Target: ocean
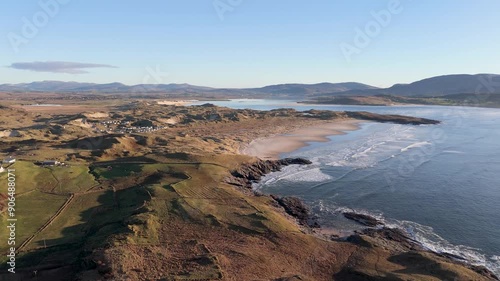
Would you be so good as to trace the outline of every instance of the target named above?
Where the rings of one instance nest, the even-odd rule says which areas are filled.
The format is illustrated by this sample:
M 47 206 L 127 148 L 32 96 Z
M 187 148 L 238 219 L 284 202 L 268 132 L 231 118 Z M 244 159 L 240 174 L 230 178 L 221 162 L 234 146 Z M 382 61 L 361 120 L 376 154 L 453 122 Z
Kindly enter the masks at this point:
M 379 106 L 301 105 L 291 101 L 267 100 L 232 100 L 212 103 L 222 106 L 266 110 L 285 107 L 300 110 L 316 109 L 335 110 L 366 111 L 384 114 L 400 114 L 441 120 L 443 124 L 435 125 L 414 126 L 368 122 L 363 123 L 360 129 L 343 135 L 332 136 L 329 142 L 314 143 L 281 157 L 303 157 L 311 160 L 314 164 L 306 166 L 291 166 L 267 176 L 253 188 L 266 193 L 300 197 L 308 204 L 323 226 L 336 228 L 348 232 L 362 227 L 342 217 L 341 211 L 351 210 L 372 215 L 382 220 L 389 226 L 402 228 L 426 247 L 437 252 L 445 252 L 460 256 L 474 264 L 483 265 L 500 275 L 500 109 L 432 106 Z

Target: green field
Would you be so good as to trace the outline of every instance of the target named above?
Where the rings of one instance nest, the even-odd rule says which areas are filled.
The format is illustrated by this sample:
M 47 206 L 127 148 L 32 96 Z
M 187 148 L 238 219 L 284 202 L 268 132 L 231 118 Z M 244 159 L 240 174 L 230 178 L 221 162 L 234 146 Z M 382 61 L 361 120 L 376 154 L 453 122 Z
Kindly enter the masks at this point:
M 35 190 L 38 187 L 52 188 L 54 185 L 54 181 L 50 174 L 47 170 L 42 169 L 31 162 L 23 161 L 17 161 L 16 163 L 9 167 L 15 169 L 16 181 L 16 193 L 19 194 Z M 6 183 L 7 173 L 0 173 L 0 183 Z
M 38 166 L 31 162 L 25 161 L 17 161 L 11 168 L 16 169 L 16 194 L 22 194 L 30 191 L 37 190 L 43 192 L 61 194 L 75 193 L 82 192 L 97 184 L 94 178 L 89 172 L 88 166 L 82 165 L 75 165 L 60 167 L 44 167 Z M 6 182 L 7 173 L 0 173 L 0 182 Z
M 93 175 L 89 173 L 88 167 L 83 165 L 76 166 L 60 167 L 55 167 L 43 168 L 49 170 L 53 177 L 57 179 L 56 189 L 52 190 L 56 193 L 61 194 L 77 193 L 86 191 L 98 184 Z
M 132 188 L 127 190 L 117 191 L 116 194 L 111 191 L 103 191 L 90 193 L 76 196 L 74 200 L 64 212 L 64 214 L 55 219 L 53 223 L 38 235 L 31 245 L 34 248 L 46 245 L 49 247 L 58 245 L 78 243 L 91 239 L 97 244 L 104 242 L 104 239 L 113 233 L 123 231 L 123 220 L 131 215 L 138 208 L 139 208 L 148 197 L 145 191 L 138 188 Z
M 110 179 L 126 177 L 130 176 L 134 174 L 142 171 L 142 165 L 140 164 L 113 164 L 115 165 L 102 166 L 96 167 L 93 171 L 99 178 Z
M 75 195 L 68 205 L 25 247 L 23 251 L 43 248 L 54 249 L 58 247 L 80 251 L 82 246 L 89 249 L 108 243 L 117 244 L 157 244 L 159 236 L 158 227 L 170 219 L 181 218 L 208 224 L 225 224 L 228 228 L 247 233 L 265 233 L 269 231 L 297 231 L 296 227 L 287 220 L 279 216 L 264 202 L 267 198 L 242 198 L 240 192 L 230 186 L 219 184 L 226 175 L 227 169 L 217 164 L 189 164 L 175 163 L 163 164 L 111 163 L 93 166 L 90 170 L 87 166 L 79 165 L 64 167 L 39 167 L 29 162 L 19 161 L 16 165 L 19 187 L 24 193 L 18 196 L 18 245 L 36 232 L 55 215 L 71 194 Z M 7 235 L 5 213 L 2 217 L 2 236 Z M 5 181 L 6 175 L 2 175 L 0 179 Z
M 287 219 L 280 216 L 268 205 L 267 197 L 243 197 L 240 191 L 229 185 L 220 183 L 227 174 L 227 168 L 215 163 L 165 163 L 145 164 L 114 162 L 93 165 L 90 169 L 86 166 L 52 167 L 40 167 L 28 162 L 21 161 L 17 167 L 19 175 L 26 174 L 22 181 L 25 193 L 18 197 L 19 210 L 18 215 L 20 221 L 18 239 L 20 243 L 36 233 L 32 240 L 22 250 L 19 261 L 24 265 L 75 262 L 82 250 L 89 251 L 101 246 L 138 245 L 159 245 L 164 226 L 173 221 L 181 220 L 194 223 L 200 227 L 217 225 L 240 232 L 255 235 L 273 232 L 294 232 L 298 231 L 295 225 Z M 191 271 L 187 276 L 191 278 L 198 276 L 206 278 L 220 276 L 220 271 L 216 261 L 211 261 L 203 269 Z M 6 220 L 3 216 L 1 236 L 7 235 L 5 226 Z M 42 228 L 45 223 L 52 219 L 51 223 Z M 206 255 L 207 263 L 211 255 Z
M 87 246 L 101 244 L 114 233 L 131 233 L 127 239 L 131 239 L 138 243 L 147 240 L 155 239 L 150 231 L 155 223 L 155 219 L 149 215 L 140 214 L 134 214 L 150 200 L 152 194 L 171 199 L 176 193 L 171 189 L 166 188 L 172 184 L 188 178 L 172 164 L 130 164 L 122 163 L 113 165 L 111 170 L 108 166 L 94 167 L 91 174 L 86 166 L 52 167 L 40 167 L 28 162 L 19 161 L 16 166 L 19 175 L 25 174 L 30 176 L 23 178 L 23 187 L 28 186 L 27 182 L 31 181 L 30 189 L 24 188 L 24 194 L 18 196 L 18 217 L 23 223 L 19 229 L 22 234 L 18 236 L 19 244 L 33 234 L 53 216 L 72 193 L 76 194 L 70 203 L 50 224 L 34 237 L 24 250 L 37 249 L 43 247 L 51 247 L 85 242 Z M 113 191 L 111 188 L 88 190 L 99 183 L 94 179 L 94 175 L 101 179 L 104 187 L 110 186 L 106 183 L 121 183 L 129 187 Z M 2 215 L 2 227 L 6 222 L 6 218 Z M 3 227 L 1 233 L 6 235 L 6 227 Z
M 25 161 L 18 161 L 9 168 L 15 169 L 16 185 L 16 203 L 15 214 L 17 219 L 16 228 L 16 246 L 20 246 L 24 241 L 32 235 L 54 216 L 67 200 L 70 193 L 75 193 L 82 192 L 97 184 L 93 177 L 88 171 L 88 167 L 82 165 L 62 167 L 40 167 L 31 162 Z M 6 226 L 7 222 L 7 213 L 2 211 L 0 225 L 0 235 L 3 237 L 8 234 Z M 7 172 L 0 174 L 0 183 L 7 183 Z M 8 245 L 4 243 L 0 245 L 0 250 L 4 252 Z
M 42 193 L 38 191 L 35 191 L 16 197 L 16 216 L 17 220 L 16 225 L 16 246 L 18 246 L 25 240 L 38 230 L 43 224 L 51 218 L 64 203 L 67 200 L 65 196 L 54 195 Z M 7 237 L 6 227 L 7 223 L 7 218 L 6 213 L 2 213 L 0 225 L 1 232 L 0 233 L 1 237 Z M 2 243 L 0 245 L 0 249 L 3 253 L 7 247 L 6 243 Z

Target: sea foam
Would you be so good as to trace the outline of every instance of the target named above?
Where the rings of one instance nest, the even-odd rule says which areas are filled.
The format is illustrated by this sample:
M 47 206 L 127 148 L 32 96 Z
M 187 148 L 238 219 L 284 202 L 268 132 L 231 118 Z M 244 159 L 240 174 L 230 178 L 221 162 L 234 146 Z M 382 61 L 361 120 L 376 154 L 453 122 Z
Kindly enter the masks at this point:
M 314 164 L 310 166 L 305 166 L 293 165 L 285 167 L 280 171 L 272 173 L 263 177 L 260 182 L 254 185 L 254 189 L 259 189 L 263 186 L 267 186 L 276 184 L 283 181 L 296 182 L 308 182 L 312 183 L 317 182 L 326 182 L 333 179 L 331 176 L 321 171 L 320 167 Z
M 401 149 L 401 152 L 404 152 L 409 150 L 413 148 L 415 148 L 422 147 L 427 145 L 431 145 L 431 143 L 427 141 L 422 141 L 424 142 L 417 142 L 410 145 L 406 147 Z
M 333 216 L 340 216 L 345 212 L 353 212 L 370 216 L 375 218 L 389 228 L 396 228 L 404 230 L 412 239 L 416 241 L 428 250 L 439 253 L 447 253 L 461 258 L 468 263 L 486 267 L 497 275 L 500 275 L 500 256 L 496 255 L 490 256 L 480 253 L 480 249 L 478 249 L 462 245 L 454 245 L 434 232 L 434 228 L 410 221 L 390 219 L 384 217 L 383 213 L 378 211 L 370 211 L 363 209 L 356 209 L 343 206 L 339 206 L 323 200 L 318 200 L 311 203 L 313 211 L 319 216 L 321 220 L 328 220 Z

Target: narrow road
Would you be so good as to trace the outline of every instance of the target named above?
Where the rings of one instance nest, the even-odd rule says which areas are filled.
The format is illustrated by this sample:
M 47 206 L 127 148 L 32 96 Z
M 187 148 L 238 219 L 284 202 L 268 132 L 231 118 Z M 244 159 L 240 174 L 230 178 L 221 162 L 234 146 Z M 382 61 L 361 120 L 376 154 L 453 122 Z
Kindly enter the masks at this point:
M 17 253 L 21 252 L 23 248 L 24 248 L 40 233 L 44 230 L 62 213 L 68 206 L 71 203 L 75 196 L 74 194 L 71 194 L 66 201 L 50 219 L 33 234 L 22 243 L 16 250 Z

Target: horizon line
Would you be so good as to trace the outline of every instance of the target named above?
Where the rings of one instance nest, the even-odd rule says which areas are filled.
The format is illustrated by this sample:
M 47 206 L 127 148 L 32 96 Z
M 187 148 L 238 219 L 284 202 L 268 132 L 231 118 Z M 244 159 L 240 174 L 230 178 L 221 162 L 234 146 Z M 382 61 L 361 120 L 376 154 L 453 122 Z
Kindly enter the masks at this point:
M 52 82 L 73 83 L 102 85 L 111 84 L 121 84 L 125 86 L 130 87 L 145 85 L 186 85 L 198 87 L 202 87 L 216 89 L 246 89 L 261 88 L 269 86 L 290 85 L 308 85 L 331 84 L 337 84 L 356 83 L 380 89 L 389 88 L 395 85 L 407 85 L 416 82 L 432 78 L 442 77 L 446 76 L 467 75 L 471 76 L 484 75 L 494 75 L 496 76 L 500 74 L 490 73 L 478 73 L 474 74 L 460 73 L 455 73 L 451 74 L 446 74 L 428 77 L 416 80 L 412 82 L 404 83 L 395 83 L 390 86 L 383 87 L 375 86 L 362 82 L 353 81 L 333 82 L 326 81 L 313 83 L 288 82 L 284 83 L 268 84 L 262 86 L 244 87 L 233 87 L 207 86 L 188 83 L 184 82 L 172 83 L 150 83 L 132 84 L 128 84 L 121 82 L 116 81 L 112 82 L 105 83 L 87 82 L 69 81 L 59 80 L 41 80 L 28 82 L 12 83 L 4 83 L 0 84 L 0 86 L 11 85 L 28 84 L 33 83 Z

